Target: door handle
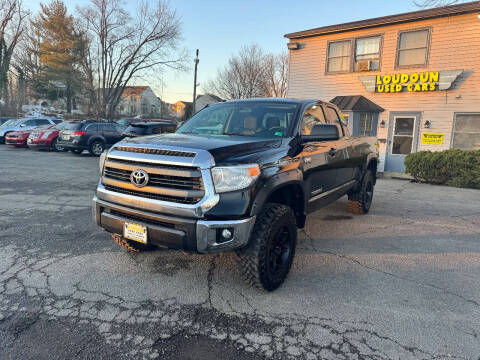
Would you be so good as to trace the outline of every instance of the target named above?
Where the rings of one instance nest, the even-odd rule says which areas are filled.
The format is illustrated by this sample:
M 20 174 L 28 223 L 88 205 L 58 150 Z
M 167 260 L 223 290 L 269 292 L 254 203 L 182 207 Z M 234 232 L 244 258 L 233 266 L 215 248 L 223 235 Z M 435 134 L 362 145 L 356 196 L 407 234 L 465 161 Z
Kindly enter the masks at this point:
M 332 157 L 336 155 L 337 151 L 335 148 L 331 148 L 328 153 L 329 156 L 333 156 Z

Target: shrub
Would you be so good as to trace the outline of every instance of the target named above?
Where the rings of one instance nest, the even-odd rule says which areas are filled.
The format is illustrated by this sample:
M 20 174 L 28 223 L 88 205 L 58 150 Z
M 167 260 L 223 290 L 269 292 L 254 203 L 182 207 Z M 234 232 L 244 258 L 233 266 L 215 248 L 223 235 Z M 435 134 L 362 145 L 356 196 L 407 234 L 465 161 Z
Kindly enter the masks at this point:
M 406 172 L 412 175 L 415 180 L 435 184 L 443 184 L 456 187 L 480 189 L 480 150 L 465 151 L 454 149 L 438 152 L 424 151 L 409 154 L 405 160 Z

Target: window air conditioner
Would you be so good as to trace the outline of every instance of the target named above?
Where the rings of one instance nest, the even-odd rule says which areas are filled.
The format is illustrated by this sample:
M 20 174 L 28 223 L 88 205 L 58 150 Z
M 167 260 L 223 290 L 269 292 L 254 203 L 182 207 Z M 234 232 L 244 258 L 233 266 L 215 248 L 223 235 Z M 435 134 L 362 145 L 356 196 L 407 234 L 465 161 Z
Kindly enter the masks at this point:
M 371 69 L 371 62 L 372 61 L 368 60 L 357 61 L 357 71 L 370 71 Z

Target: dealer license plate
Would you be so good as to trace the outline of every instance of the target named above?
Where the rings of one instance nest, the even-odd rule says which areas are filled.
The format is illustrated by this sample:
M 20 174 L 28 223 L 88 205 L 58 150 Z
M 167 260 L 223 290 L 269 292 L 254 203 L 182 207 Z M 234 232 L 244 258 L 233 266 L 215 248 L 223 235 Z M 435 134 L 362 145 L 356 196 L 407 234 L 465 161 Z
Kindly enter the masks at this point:
M 147 244 L 147 227 L 139 224 L 125 222 L 123 230 L 124 234 L 123 234 L 125 238 L 145 244 Z

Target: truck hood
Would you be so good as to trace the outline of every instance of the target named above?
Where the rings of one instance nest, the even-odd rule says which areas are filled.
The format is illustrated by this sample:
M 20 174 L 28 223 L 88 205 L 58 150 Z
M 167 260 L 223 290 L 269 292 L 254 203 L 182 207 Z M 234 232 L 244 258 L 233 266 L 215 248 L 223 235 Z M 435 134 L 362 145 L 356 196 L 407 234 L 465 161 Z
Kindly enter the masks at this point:
M 189 150 L 193 150 L 197 149 L 209 151 L 214 157 L 216 163 L 219 163 L 229 158 L 239 155 L 246 155 L 278 147 L 282 144 L 282 139 L 269 139 L 245 136 L 225 136 L 203 135 L 196 135 L 172 133 L 162 135 L 146 136 L 142 137 L 125 139 L 117 144 L 145 145 L 143 146 L 153 145 L 156 147 L 166 146 L 179 147 Z

